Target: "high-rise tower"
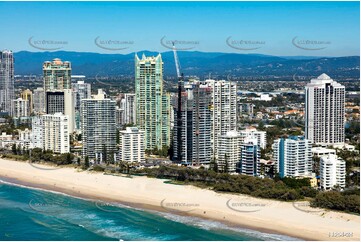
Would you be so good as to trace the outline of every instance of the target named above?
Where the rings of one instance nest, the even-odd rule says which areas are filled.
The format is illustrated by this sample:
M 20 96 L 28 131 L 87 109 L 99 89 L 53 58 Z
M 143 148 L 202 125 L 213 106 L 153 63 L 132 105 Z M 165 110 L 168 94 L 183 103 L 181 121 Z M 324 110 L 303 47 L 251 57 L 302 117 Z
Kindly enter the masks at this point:
M 192 82 L 190 81 L 184 83 L 184 90 L 181 96 L 181 111 L 178 113 L 178 97 L 176 98 L 174 108 L 174 116 L 176 121 L 178 119 L 178 115 L 180 112 L 181 120 L 180 132 L 176 132 L 178 129 L 178 122 L 174 122 L 173 149 L 174 153 L 173 160 L 185 164 L 195 165 L 208 164 L 211 162 L 211 151 L 210 147 L 211 137 L 211 113 L 210 109 L 212 90 L 207 87 L 203 87 L 199 81 Z M 178 133 L 180 134 L 181 141 L 181 145 L 177 145 L 179 140 Z
M 0 51 L 0 111 L 2 112 L 6 112 L 10 113 L 11 111 L 11 102 L 14 98 L 14 59 L 12 51 L 4 50 L 5 51 Z
M 218 142 L 218 137 L 222 135 L 226 135 L 230 131 L 237 131 L 237 84 L 233 82 L 222 80 L 218 81 L 214 80 L 206 80 L 204 85 L 212 89 L 212 103 L 211 107 L 212 117 L 212 129 L 211 133 L 212 137 L 212 155 L 215 160 L 218 156 L 217 151 L 219 145 Z
M 345 110 L 344 106 L 345 102 L 345 86 L 342 85 L 332 80 L 327 74 L 323 74 L 309 82 L 305 89 L 305 133 L 306 139 L 310 140 L 313 143 L 327 145 L 342 144 L 345 139 L 345 131 L 344 127 L 345 117 Z
M 155 57 L 146 57 L 144 53 L 141 60 L 136 54 L 135 59 L 135 78 L 136 100 L 136 120 L 138 129 L 145 131 L 145 149 L 150 150 L 155 148 L 162 149 L 163 146 L 170 146 L 170 95 L 163 90 L 163 62 L 160 54 Z
M 95 95 L 90 99 L 83 99 L 81 102 L 81 125 L 83 145 L 83 157 L 87 156 L 91 159 L 93 159 L 97 162 L 110 162 L 114 159 L 114 155 L 116 151 L 116 129 L 115 110 L 116 102 L 106 97 L 105 93 L 100 88 L 97 95 Z
M 53 62 L 48 61 L 44 62 L 43 67 L 44 89 L 44 91 L 50 91 L 67 89 L 71 89 L 71 63 L 67 61 L 63 62 L 59 59 L 57 58 L 52 61 Z

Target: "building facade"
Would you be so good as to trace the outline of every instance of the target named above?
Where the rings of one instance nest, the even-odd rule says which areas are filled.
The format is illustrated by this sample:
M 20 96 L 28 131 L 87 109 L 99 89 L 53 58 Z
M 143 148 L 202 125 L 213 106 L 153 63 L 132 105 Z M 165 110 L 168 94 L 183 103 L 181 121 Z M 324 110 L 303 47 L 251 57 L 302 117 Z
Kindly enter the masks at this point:
M 312 162 L 311 141 L 308 140 L 301 137 L 292 136 L 286 139 L 282 138 L 275 140 L 272 146 L 273 150 L 273 155 L 275 162 L 275 169 L 281 178 L 286 177 L 310 177 L 312 174 Z
M 320 159 L 320 183 L 321 189 L 328 190 L 329 190 L 335 187 L 335 186 L 339 186 L 340 188 L 344 188 L 346 185 L 345 176 L 346 178 L 346 162 L 340 158 L 333 154 L 329 154 L 329 155 L 322 156 Z
M 33 94 L 31 90 L 27 89 L 22 92 L 21 91 L 20 97 L 24 100 L 28 100 L 28 106 L 29 114 L 33 113 Z
M 165 92 L 163 85 L 163 62 L 160 54 L 155 57 L 147 57 L 143 54 L 141 60 L 136 54 L 135 59 L 135 78 L 136 100 L 136 123 L 138 128 L 145 131 L 145 147 L 147 150 L 151 150 L 155 148 L 161 149 L 165 146 L 170 147 L 170 114 L 171 110 L 170 105 L 170 95 Z
M 72 84 L 73 93 L 74 97 L 74 116 L 75 114 L 74 123 L 74 130 L 80 131 L 81 127 L 80 121 L 81 117 L 80 108 L 82 99 L 90 99 L 91 97 L 91 84 L 89 83 L 85 83 L 84 80 L 85 76 L 72 76 L 72 81 L 76 80 L 76 82 Z
M 234 131 L 229 131 L 224 135 L 220 135 L 219 138 L 218 157 L 217 162 L 218 170 L 230 173 L 236 173 L 241 159 L 241 138 L 238 132 Z
M 136 107 L 135 94 L 131 93 L 125 93 L 120 103 L 120 109 L 123 110 L 122 115 L 123 115 L 122 120 L 123 125 L 130 124 L 136 124 Z
M 140 130 L 136 127 L 127 127 L 126 130 L 121 130 L 120 132 L 120 136 L 119 140 L 120 142 L 119 161 L 122 162 L 144 162 L 145 160 L 144 131 Z
M 33 116 L 32 119 L 32 127 L 31 144 L 32 148 L 37 148 L 44 149 L 44 141 L 43 137 L 44 131 L 43 133 L 44 128 L 44 124 L 42 116 Z
M 82 154 L 84 158 L 88 155 L 89 159 L 94 159 L 97 163 L 113 161 L 116 150 L 116 127 L 115 110 L 116 102 L 106 97 L 106 95 L 100 88 L 97 95 L 95 95 L 90 99 L 82 99 L 81 104 L 81 126 L 83 146 Z
M 326 145 L 334 145 L 343 144 L 345 140 L 345 130 L 344 126 L 345 122 L 345 86 L 338 83 L 325 74 L 323 74 L 315 79 L 312 79 L 310 83 L 308 83 L 305 89 L 306 100 L 305 103 L 305 135 L 312 143 Z
M 85 83 L 84 80 L 79 80 L 75 83 L 72 83 L 72 88 L 74 93 L 75 103 L 75 112 L 80 111 L 81 100 L 83 99 L 87 99 L 91 98 L 91 84 L 89 83 Z
M 0 51 L 0 112 L 6 112 L 10 114 L 11 110 L 11 102 L 14 98 L 15 100 L 14 89 L 14 60 L 13 53 L 12 51 L 4 50 L 5 51 Z
M 45 112 L 46 107 L 45 94 L 44 89 L 40 87 L 37 87 L 33 92 L 33 109 L 34 113 L 39 114 L 44 114 Z
M 74 94 L 72 90 L 73 89 L 64 89 L 60 91 L 47 91 L 46 94 L 46 113 L 48 114 L 63 113 L 63 114 L 68 116 L 69 127 L 69 131 L 71 134 L 74 130 L 75 126 L 75 115 Z
M 253 128 L 248 128 L 244 130 L 241 130 L 240 132 L 242 144 L 246 139 L 250 138 L 251 139 L 256 139 L 257 141 L 257 145 L 261 147 L 259 148 L 265 149 L 267 144 L 266 136 L 266 132 L 264 131 L 258 131 L 257 129 Z
M 48 61 L 44 62 L 43 67 L 44 91 L 50 91 L 67 89 L 71 89 L 71 63 L 67 61 L 64 62 L 57 58 L 52 61 L 53 62 Z
M 322 147 L 315 147 L 311 148 L 311 149 L 313 157 L 321 157 L 327 155 L 336 155 L 336 150 L 334 149 L 330 149 Z
M 239 173 L 245 175 L 255 176 L 259 176 L 260 174 L 261 169 L 260 156 L 260 145 L 259 147 L 257 138 L 247 138 L 243 140 L 241 139 L 241 154 L 239 166 Z
M 205 86 L 211 88 L 212 92 L 212 102 L 211 106 L 212 118 L 212 129 L 211 133 L 212 139 L 211 143 L 212 145 L 212 155 L 216 160 L 218 156 L 217 149 L 220 145 L 218 142 L 218 137 L 225 134 L 230 131 L 237 131 L 237 83 L 223 80 L 218 81 L 214 80 L 207 80 L 200 86 Z
M 178 121 L 174 122 L 173 141 L 173 160 L 179 163 L 193 165 L 200 165 L 209 164 L 211 161 L 211 150 L 209 146 L 211 141 L 211 112 L 210 108 L 211 102 L 211 97 L 212 93 L 210 88 L 204 87 L 200 87 L 200 82 L 187 82 L 184 86 L 184 91 L 182 92 L 181 117 L 181 126 L 178 133 Z M 174 102 L 174 119 L 178 120 L 178 97 L 175 97 Z M 181 138 L 180 143 L 178 137 L 179 133 Z
M 47 114 L 40 117 L 43 119 L 43 134 L 44 150 L 51 150 L 55 153 L 69 153 L 70 151 L 69 125 L 68 124 L 68 116 L 61 113 L 57 113 L 53 114 Z
M 23 98 L 20 98 L 12 100 L 11 105 L 11 116 L 14 117 L 18 117 L 16 118 L 22 117 L 26 117 L 30 115 L 29 110 L 29 101 L 27 100 L 21 99 Z

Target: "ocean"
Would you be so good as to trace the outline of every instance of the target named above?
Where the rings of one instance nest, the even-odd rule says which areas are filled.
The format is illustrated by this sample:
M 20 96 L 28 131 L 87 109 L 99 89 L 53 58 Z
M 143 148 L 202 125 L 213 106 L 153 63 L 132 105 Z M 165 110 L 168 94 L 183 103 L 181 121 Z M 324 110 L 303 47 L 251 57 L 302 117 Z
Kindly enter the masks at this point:
M 183 216 L 128 207 L 120 204 L 111 204 L 99 201 L 87 200 L 73 197 L 63 194 L 21 186 L 0 180 L 0 240 L 4 241 L 15 240 L 36 240 L 40 241 L 49 240 L 82 241 L 121 241 L 136 240 L 140 241 L 149 240 L 165 241 L 169 240 L 186 241 L 192 240 L 197 241 L 220 240 L 242 240 L 246 241 L 253 240 L 296 240 L 291 237 L 273 234 L 263 233 L 252 230 L 227 226 L 221 223 L 187 216 Z

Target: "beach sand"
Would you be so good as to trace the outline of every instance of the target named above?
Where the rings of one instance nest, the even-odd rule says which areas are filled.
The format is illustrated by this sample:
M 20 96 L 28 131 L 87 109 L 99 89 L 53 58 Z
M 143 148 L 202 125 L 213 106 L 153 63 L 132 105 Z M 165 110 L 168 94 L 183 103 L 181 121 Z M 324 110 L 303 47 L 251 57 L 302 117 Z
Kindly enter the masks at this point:
M 255 198 L 244 195 L 237 195 L 225 193 L 217 193 L 211 190 L 198 188 L 190 185 L 182 185 L 166 184 L 165 180 L 143 177 L 136 177 L 131 178 L 81 171 L 74 168 L 57 168 L 44 165 L 0 159 L 0 179 L 16 179 L 15 182 L 33 187 L 56 191 L 83 198 L 96 199 L 109 202 L 117 202 L 134 207 L 144 208 L 175 213 L 182 215 L 199 217 L 222 222 L 234 226 L 253 229 L 263 232 L 286 235 L 306 240 L 360 240 L 360 223 L 359 216 L 350 214 L 309 207 L 306 202 L 284 202 L 272 200 Z M 102 204 L 97 204 L 101 208 Z

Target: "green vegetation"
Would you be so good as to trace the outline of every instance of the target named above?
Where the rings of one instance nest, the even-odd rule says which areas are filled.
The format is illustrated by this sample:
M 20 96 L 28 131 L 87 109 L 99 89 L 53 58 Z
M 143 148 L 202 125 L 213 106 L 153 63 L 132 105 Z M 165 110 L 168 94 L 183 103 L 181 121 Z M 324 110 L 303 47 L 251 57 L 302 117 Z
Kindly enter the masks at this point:
M 13 154 L 2 154 L 2 158 L 7 158 L 19 160 L 29 160 L 33 162 L 47 162 L 58 165 L 65 165 L 72 164 L 75 156 L 74 155 L 70 153 L 60 154 L 53 154 L 53 152 L 48 150 L 49 151 L 43 151 L 39 148 L 35 148 L 30 151 L 28 150 L 23 150 L 18 148 L 14 145 L 12 149 Z
M 191 184 L 205 188 L 210 188 L 216 191 L 223 192 L 239 193 L 261 198 L 273 199 L 285 201 L 292 201 L 302 199 L 306 197 L 311 198 L 314 206 L 345 211 L 350 212 L 359 213 L 359 199 L 356 199 L 354 192 L 346 192 L 332 191 L 332 194 L 337 194 L 342 197 L 343 206 L 334 205 L 335 201 L 333 195 L 326 195 L 330 192 L 321 192 L 310 187 L 310 181 L 306 178 L 302 179 L 288 178 L 276 178 L 275 180 L 267 178 L 260 178 L 242 175 L 231 175 L 227 173 L 218 173 L 212 170 L 198 169 L 194 169 L 182 167 L 170 167 L 162 166 L 158 168 L 147 168 L 140 170 L 133 171 L 131 172 L 146 174 L 150 177 L 169 179 L 177 183 Z M 346 203 L 347 199 L 351 199 L 350 205 Z
M 348 124 L 350 125 L 345 129 L 346 138 L 347 138 L 352 142 L 356 134 L 360 134 L 360 122 L 358 121 L 352 121 Z M 357 143 L 356 145 L 358 146 Z
M 85 156 L 85 159 L 83 169 L 88 169 L 90 165 L 89 162 L 89 157 L 87 156 Z
M 359 214 L 360 212 L 360 200 L 359 191 L 358 189 L 354 191 L 356 192 L 338 192 L 336 191 L 322 192 L 316 195 L 316 196 L 311 202 L 311 206 L 324 208 L 343 211 L 351 212 Z
M 145 150 L 145 153 L 148 155 L 154 155 L 162 157 L 168 157 L 170 152 L 169 153 L 170 148 L 167 146 L 163 146 L 162 149 L 155 148 L 152 150 Z
M 98 165 L 95 165 L 93 168 L 94 171 L 100 172 L 104 172 L 105 170 L 105 168 Z

